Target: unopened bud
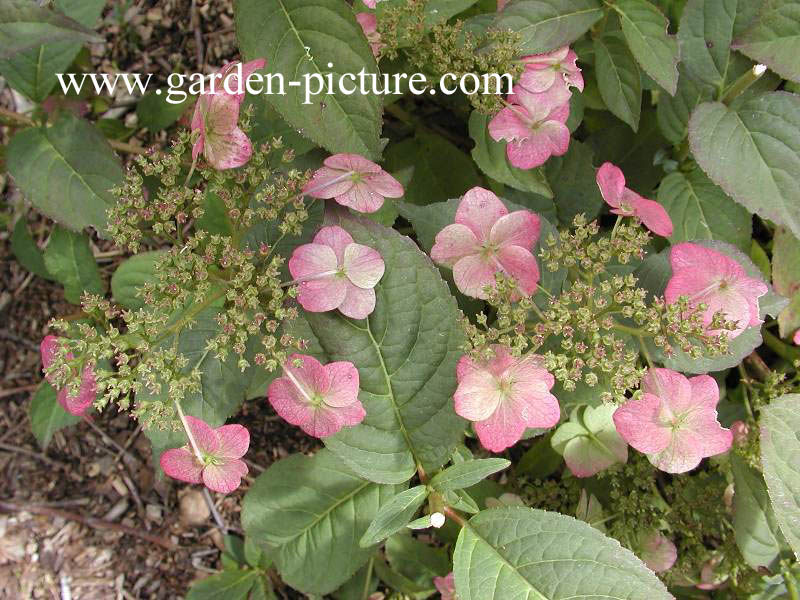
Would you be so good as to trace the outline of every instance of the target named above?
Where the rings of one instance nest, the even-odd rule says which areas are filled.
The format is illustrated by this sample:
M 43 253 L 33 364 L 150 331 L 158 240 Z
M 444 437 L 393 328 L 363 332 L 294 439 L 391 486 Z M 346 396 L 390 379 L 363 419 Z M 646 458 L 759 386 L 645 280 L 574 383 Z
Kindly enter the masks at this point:
M 445 521 L 445 515 L 439 512 L 435 512 L 431 514 L 430 519 L 431 525 L 435 528 L 440 528 L 444 525 Z

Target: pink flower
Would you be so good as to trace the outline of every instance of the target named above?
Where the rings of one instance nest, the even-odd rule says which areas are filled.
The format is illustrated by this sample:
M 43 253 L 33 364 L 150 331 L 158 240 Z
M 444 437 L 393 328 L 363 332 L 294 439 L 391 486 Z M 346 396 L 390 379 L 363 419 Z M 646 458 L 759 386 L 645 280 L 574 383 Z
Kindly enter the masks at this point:
M 321 438 L 330 436 L 338 432 L 342 427 L 358 425 L 367 414 L 358 398 L 359 388 L 359 373 L 351 362 L 334 362 L 323 365 L 313 357 L 294 353 L 283 367 L 285 375 L 274 380 L 270 385 L 268 391 L 269 401 L 278 414 L 289 423 L 299 426 L 310 435 Z
M 506 346 L 493 345 L 495 356 L 488 361 L 477 363 L 467 356 L 462 357 L 457 366 L 458 387 L 454 395 L 455 412 L 464 418 L 475 423 L 474 427 L 482 446 L 493 452 L 500 452 L 520 440 L 526 428 L 550 428 L 560 420 L 560 410 L 558 401 L 549 391 L 554 384 L 554 377 L 543 367 L 539 357 L 530 354 L 520 358 L 513 357 Z
M 507 140 L 506 152 L 508 160 L 513 166 L 523 169 L 530 169 L 542 165 L 553 155 L 560 156 L 566 153 L 569 143 L 570 133 L 565 123 L 569 115 L 569 101 L 570 93 L 565 86 L 552 85 L 547 91 L 540 93 L 532 93 L 524 89 L 526 74 L 508 97 L 509 104 L 493 117 L 488 126 L 490 136 L 496 141 Z
M 716 381 L 710 375 L 701 375 L 688 379 L 678 372 L 661 368 L 651 368 L 645 376 L 642 383 L 643 394 L 640 398 L 628 401 L 617 409 L 613 417 L 618 433 L 633 447 L 646 455 L 652 464 L 661 470 L 670 473 L 683 473 L 695 468 L 703 458 L 725 452 L 730 449 L 733 437 L 731 431 L 722 427 L 717 420 L 716 406 L 719 401 L 719 391 Z
M 746 423 L 740 420 L 737 420 L 731 423 L 730 429 L 732 433 L 734 443 L 741 446 L 746 444 L 749 438 L 750 428 Z
M 436 262 L 452 268 L 455 282 L 459 290 L 467 295 L 483 299 L 487 298 L 486 287 L 494 288 L 496 284 L 495 273 L 501 272 L 515 279 L 521 293 L 527 296 L 535 292 L 539 276 L 539 268 L 531 250 L 539 238 L 540 220 L 536 214 L 523 210 L 510 213 L 499 199 L 492 192 L 476 186 L 466 193 L 460 203 L 455 216 L 455 223 L 447 226 L 437 234 L 430 256 Z
M 215 429 L 200 419 L 186 415 L 185 420 L 190 436 L 190 443 L 180 448 L 169 449 L 161 455 L 160 464 L 165 474 L 177 480 L 195 484 L 202 483 L 212 491 L 227 494 L 240 487 L 242 477 L 248 473 L 248 467 L 241 458 L 248 450 L 250 439 L 248 429 L 238 424 L 224 425 Z M 196 456 L 193 445 L 197 447 L 200 457 Z
M 381 37 L 377 30 L 377 18 L 375 14 L 371 13 L 359 13 L 355 16 L 366 37 L 374 56 L 378 57 L 384 45 L 381 41 Z
M 404 192 L 402 185 L 378 165 L 356 154 L 336 154 L 325 159 L 324 166 L 317 170 L 303 189 L 303 193 L 318 198 L 334 198 L 336 202 L 360 212 L 372 213 L 380 209 L 385 197 L 396 198 L 403 196 Z
M 652 531 L 643 535 L 640 539 L 638 555 L 647 566 L 648 568 L 657 573 L 669 570 L 674 564 L 677 558 L 677 549 L 674 543 L 658 531 Z
M 374 288 L 384 274 L 385 264 L 379 253 L 370 247 L 355 243 L 349 233 L 339 226 L 329 226 L 321 229 L 310 244 L 301 245 L 295 249 L 288 263 L 290 273 L 299 284 L 298 302 L 309 312 L 324 312 L 338 308 L 343 315 L 356 319 L 366 318 L 374 310 L 376 298 Z
M 758 279 L 748 276 L 742 265 L 720 252 L 695 243 L 685 242 L 673 246 L 670 251 L 670 261 L 672 269 L 672 275 L 665 290 L 664 296 L 668 305 L 677 302 L 680 296 L 687 296 L 692 307 L 704 302 L 708 306 L 703 315 L 703 321 L 707 326 L 711 323 L 716 312 L 721 310 L 725 315 L 726 319 L 737 323 L 737 328 L 732 331 L 717 331 L 712 333 L 722 334 L 734 338 L 741 334 L 746 328 L 757 326 L 763 322 L 759 316 L 759 298 L 768 292 L 768 286 Z
M 577 67 L 577 54 L 568 47 L 568 45 L 548 53 L 525 56 L 521 59 L 525 64 L 525 72 L 520 82 L 522 86 L 531 92 L 538 93 L 546 91 L 555 84 L 575 87 L 583 92 L 584 87 L 584 81 L 581 73 L 581 69 Z
M 795 333 L 793 337 L 793 343 L 796 345 L 800 345 L 800 329 L 798 329 Z
M 644 198 L 625 186 L 626 181 L 621 169 L 609 162 L 605 162 L 599 169 L 596 176 L 596 182 L 606 203 L 613 208 L 612 213 L 622 216 L 634 216 L 640 219 L 643 224 L 655 234 L 665 237 L 671 236 L 673 232 L 673 225 L 669 216 L 665 210 L 658 202 Z
M 377 5 L 378 0 L 363 0 L 363 2 L 368 8 L 375 9 Z
M 79 416 L 83 415 L 96 399 L 96 377 L 92 366 L 87 364 L 82 371 L 80 387 L 76 396 L 70 395 L 68 385 L 58 391 L 57 400 L 62 407 L 72 415 Z M 60 342 L 58 336 L 48 335 L 42 341 L 40 345 L 40 351 L 43 368 L 45 372 L 52 364 L 57 354 Z M 45 379 L 52 384 L 55 379 L 54 375 L 45 374 Z M 74 355 L 69 351 L 66 355 L 66 360 L 74 360 Z
M 437 590 L 441 596 L 441 600 L 458 600 L 458 597 L 456 593 L 454 579 L 454 573 L 452 571 L 444 577 L 434 577 L 433 582 Z
M 242 64 L 236 62 L 230 63 L 221 70 L 221 78 L 216 79 L 214 92 L 203 93 L 197 101 L 191 124 L 192 132 L 198 131 L 199 135 L 193 146 L 192 155 L 194 160 L 202 152 L 209 164 L 216 169 L 227 169 L 241 166 L 248 162 L 252 153 L 252 144 L 244 132 L 238 128 L 239 110 L 244 97 L 245 85 L 248 77 L 267 63 L 263 58 Z M 225 89 L 226 79 L 229 89 L 238 91 L 241 84 L 242 93 L 228 93 Z M 241 82 L 237 73 L 241 68 Z

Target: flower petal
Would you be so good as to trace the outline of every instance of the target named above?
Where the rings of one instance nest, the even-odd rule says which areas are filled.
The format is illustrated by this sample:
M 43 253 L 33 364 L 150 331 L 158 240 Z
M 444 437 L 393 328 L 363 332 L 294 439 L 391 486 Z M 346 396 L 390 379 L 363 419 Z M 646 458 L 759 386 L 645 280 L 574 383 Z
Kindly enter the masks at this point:
M 82 373 L 80 387 L 76 396 L 69 395 L 69 390 L 68 386 L 63 388 L 58 392 L 57 399 L 63 408 L 72 415 L 79 416 L 83 415 L 87 409 L 91 407 L 97 396 L 96 383 L 96 379 L 92 366 L 86 365 Z
M 213 428 L 204 421 L 190 415 L 185 416 L 187 427 L 191 433 L 194 440 L 201 452 L 211 455 L 217 455 L 220 448 L 220 442 L 218 437 Z
M 221 170 L 239 167 L 247 163 L 252 155 L 252 145 L 246 134 L 238 127 L 224 133 L 210 132 L 206 134 L 203 152 L 210 165 L 217 169 Z
M 365 181 L 369 188 L 375 193 L 384 197 L 395 198 L 399 198 L 403 196 L 405 192 L 401 183 L 391 175 L 381 169 L 381 172 L 365 176 Z
M 339 264 L 335 250 L 329 245 L 317 242 L 322 238 L 321 234 L 327 230 L 335 229 L 331 227 L 322 229 L 317 235 L 314 243 L 298 246 L 294 251 L 288 265 L 291 276 L 297 280 L 315 279 L 323 274 L 327 276 L 332 275 L 338 270 Z M 335 233 L 330 231 L 327 237 L 334 237 Z
M 663 451 L 670 443 L 672 438 L 670 429 L 662 425 L 660 418 L 661 401 L 659 397 L 649 393 L 644 393 L 639 399 L 629 400 L 614 412 L 613 419 L 617 431 L 624 440 L 633 447 L 643 453 L 653 453 Z
M 470 228 L 465 225 L 456 223 L 447 226 L 436 235 L 435 242 L 430 253 L 431 258 L 436 262 L 443 265 L 451 267 L 460 259 L 466 256 L 478 253 L 480 250 L 480 245 L 475 235 Z
M 642 197 L 638 197 L 634 204 L 634 213 L 650 231 L 663 237 L 668 237 L 672 235 L 673 231 L 673 225 L 671 219 L 662 205 L 655 201 L 647 199 Z
M 235 459 L 220 465 L 207 465 L 202 471 L 202 478 L 204 485 L 213 491 L 220 493 L 227 494 L 232 492 L 240 486 L 242 478 L 248 473 L 248 466 L 241 460 Z
M 508 402 L 501 402 L 495 411 L 488 419 L 475 423 L 474 428 L 482 445 L 492 452 L 501 452 L 517 443 L 525 432 L 526 426 Z
M 347 193 L 354 185 L 352 178 L 348 172 L 327 167 L 320 167 L 312 176 L 303 188 L 303 193 L 316 198 L 327 199 L 336 197 Z
M 521 106 L 514 109 L 505 107 L 496 114 L 491 120 L 488 125 L 488 132 L 494 141 L 499 141 L 503 140 L 510 141 L 518 140 L 526 138 L 530 133 L 530 127 L 516 111 L 527 117 L 527 113 Z
M 348 406 L 358 401 L 359 387 L 359 375 L 358 371 L 353 363 L 345 361 L 330 362 L 324 366 L 330 381 L 328 392 L 324 395 L 324 402 L 329 406 L 338 408 Z
M 365 289 L 371 289 L 379 282 L 383 275 L 385 270 L 385 265 L 380 253 L 368 246 L 355 243 L 347 245 L 344 251 L 344 259 L 342 265 L 347 278 L 356 286 Z
M 344 251 L 346 247 L 354 242 L 353 238 L 346 230 L 339 226 L 334 225 L 324 227 L 319 230 L 312 241 L 316 244 L 320 244 L 328 246 L 332 248 L 337 258 L 337 266 L 342 264 L 344 260 Z
M 599 169 L 596 175 L 596 182 L 603 198 L 607 204 L 615 208 L 619 208 L 621 203 L 626 181 L 623 173 L 621 169 L 609 162 L 605 162 Z
M 490 263 L 488 259 L 478 255 L 469 255 L 457 261 L 453 268 L 453 275 L 456 286 L 465 295 L 481 299 L 486 299 L 487 295 L 483 288 L 487 287 L 494 288 L 496 283 L 494 274 L 497 270 L 496 266 Z
M 497 259 L 503 270 L 506 274 L 514 278 L 522 295 L 529 296 L 533 294 L 536 290 L 540 275 L 538 265 L 536 260 L 532 253 L 528 250 L 519 246 L 503 246 L 497 252 Z
M 513 245 L 520 246 L 526 249 L 531 250 L 539 238 L 541 222 L 539 216 L 530 211 L 523 210 L 513 212 L 502 217 L 495 222 L 490 231 L 489 240 L 494 246 Z
M 496 378 L 486 369 L 475 369 L 463 375 L 454 394 L 454 409 L 457 414 L 470 421 L 482 421 L 490 417 L 495 411 L 501 402 L 503 395 Z
M 181 448 L 169 449 L 162 453 L 159 461 L 162 469 L 167 476 L 177 480 L 189 483 L 201 483 L 202 479 L 202 465 L 198 462 L 188 445 Z
M 490 191 L 480 187 L 473 187 L 464 194 L 455 215 L 455 222 L 469 227 L 475 235 L 479 243 L 485 242 L 489 237 L 492 226 L 502 217 L 508 214 L 508 210 L 495 194 Z
M 350 283 L 347 283 L 345 296 L 338 308 L 341 313 L 346 316 L 355 319 L 363 319 L 369 316 L 373 312 L 376 302 L 375 290 L 371 288 L 367 289 L 360 288 Z
M 292 425 L 300 426 L 310 421 L 313 413 L 313 407 L 292 382 L 286 377 L 280 377 L 272 381 L 268 389 L 268 401 L 279 416 Z
M 509 143 L 506 148 L 507 156 L 511 164 L 521 169 L 530 169 L 543 165 L 552 155 L 560 156 L 567 152 L 570 137 L 569 130 L 562 122 L 551 120 L 540 124 L 531 132 L 529 137 L 523 140 Z
M 653 531 L 646 535 L 640 544 L 640 549 L 638 553 L 643 562 L 652 570 L 657 573 L 669 570 L 675 564 L 677 557 L 677 548 L 673 542 L 657 531 Z
M 349 285 L 345 278 L 334 276 L 327 276 L 323 278 L 306 281 L 302 281 L 299 285 L 299 291 L 297 297 L 298 302 L 302 305 L 304 309 L 310 312 L 325 312 L 339 308 L 346 298 Z
M 340 153 L 328 157 L 324 160 L 323 164 L 328 167 L 343 171 L 351 171 L 363 174 L 373 174 L 380 173 L 382 170 L 379 165 L 357 154 L 351 153 Z
M 241 425 L 237 424 L 228 424 L 214 430 L 219 440 L 219 449 L 216 455 L 221 458 L 232 459 L 236 459 L 240 458 L 248 451 L 250 440 L 250 435 L 248 429 Z
M 353 184 L 351 188 L 343 194 L 338 195 L 334 198 L 336 202 L 359 212 L 370 213 L 378 211 L 384 203 L 384 197 L 371 189 L 370 185 L 365 181 L 361 181 Z

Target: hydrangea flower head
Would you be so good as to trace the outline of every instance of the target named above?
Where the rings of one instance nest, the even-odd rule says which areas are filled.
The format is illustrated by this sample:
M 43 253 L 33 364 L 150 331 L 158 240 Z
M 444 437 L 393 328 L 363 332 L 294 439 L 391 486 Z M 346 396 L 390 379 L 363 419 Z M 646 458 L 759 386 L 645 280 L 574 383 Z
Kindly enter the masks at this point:
M 749 276 L 743 267 L 736 261 L 721 252 L 690 242 L 685 242 L 673 246 L 670 251 L 670 262 L 672 269 L 672 274 L 664 293 L 667 304 L 676 303 L 681 296 L 688 296 L 691 307 L 703 303 L 708 306 L 703 315 L 703 321 L 707 326 L 711 323 L 716 312 L 721 311 L 725 314 L 726 319 L 737 323 L 737 328 L 732 331 L 719 331 L 715 332 L 734 338 L 741 334 L 746 328 L 760 325 L 762 321 L 759 315 L 759 298 L 768 292 L 768 286 L 758 279 Z
M 561 156 L 567 152 L 570 136 L 566 123 L 569 113 L 569 101 L 570 93 L 566 86 L 553 85 L 547 91 L 540 93 L 532 93 L 525 90 L 527 72 L 522 76 L 520 84 L 514 87 L 515 93 L 509 95 L 508 100 L 510 104 L 498 112 L 489 123 L 488 130 L 491 137 L 496 141 L 507 140 L 506 152 L 508 160 L 513 166 L 523 169 L 530 169 L 543 165 L 552 155 Z
M 525 63 L 525 74 L 523 78 L 523 85 L 530 91 L 536 93 L 544 92 L 554 85 L 563 85 L 567 87 L 573 86 L 583 92 L 584 82 L 580 69 L 577 65 L 577 54 L 568 47 L 566 46 L 547 53 L 524 56 L 521 60 Z
M 548 428 L 554 426 L 560 418 L 560 408 L 557 400 L 549 391 L 554 384 L 554 377 L 543 367 L 539 357 L 530 354 L 520 358 L 512 356 L 508 348 L 498 345 L 493 345 L 495 356 L 488 361 L 476 362 L 467 356 L 462 357 L 457 366 L 458 386 L 454 395 L 455 412 L 473 423 L 482 446 L 493 452 L 499 452 L 519 441 L 527 428 Z
M 639 545 L 637 553 L 644 563 L 653 571 L 657 573 L 667 571 L 673 566 L 677 559 L 677 549 L 674 543 L 664 535 L 657 531 L 650 531 L 640 536 L 639 541 Z
M 634 448 L 647 455 L 650 462 L 660 470 L 670 473 L 683 473 L 695 468 L 703 458 L 723 453 L 730 449 L 733 437 L 731 431 L 722 427 L 718 421 L 716 407 L 719 401 L 719 388 L 714 378 L 708 375 L 700 375 L 689 379 L 678 372 L 662 368 L 651 368 L 643 378 L 642 385 L 643 395 L 639 398 L 628 401 L 617 409 L 613 417 L 616 428 L 624 440 Z
M 160 464 L 165 474 L 177 480 L 189 483 L 201 483 L 213 491 L 226 494 L 232 492 L 240 486 L 242 477 L 248 473 L 248 467 L 241 458 L 249 448 L 250 437 L 247 428 L 237 424 L 224 425 L 214 429 L 201 419 L 186 415 L 185 420 L 192 442 L 180 448 L 169 449 L 161 455 Z M 193 447 L 195 443 L 201 457 L 198 457 Z
M 191 123 L 191 132 L 199 132 L 197 139 L 193 146 L 192 156 L 195 160 L 201 152 L 211 166 L 220 170 L 238 167 L 247 163 L 252 154 L 252 145 L 248 137 L 238 126 L 240 108 L 245 93 L 228 93 L 225 88 L 226 80 L 228 89 L 238 90 L 239 85 L 237 71 L 238 62 L 233 62 L 223 67 L 220 79 L 216 82 L 214 92 L 203 93 L 197 101 Z M 258 59 L 241 65 L 243 89 L 248 76 L 266 65 L 265 59 Z
M 643 197 L 625 186 L 626 181 L 621 169 L 607 161 L 601 166 L 596 175 L 596 182 L 606 203 L 612 207 L 611 213 L 623 216 L 636 216 L 652 232 L 664 237 L 670 237 L 673 232 L 673 225 L 669 216 L 664 208 L 657 202 Z
M 540 218 L 530 211 L 522 210 L 510 213 L 496 195 L 485 189 L 476 186 L 466 193 L 460 203 L 455 216 L 455 223 L 447 226 L 437 234 L 431 254 L 433 260 L 453 269 L 454 280 L 459 290 L 466 295 L 483 299 L 487 298 L 486 287 L 494 288 L 496 284 L 495 273 L 500 272 L 515 279 L 520 292 L 527 296 L 535 292 L 539 276 L 539 268 L 531 250 L 538 240 L 540 231 Z
M 97 395 L 95 374 L 91 365 L 86 365 L 82 371 L 79 392 L 74 396 L 70 395 L 68 386 L 63 387 L 57 394 L 57 401 L 69 413 L 76 416 L 82 416 L 93 403 Z M 58 336 L 48 335 L 42 341 L 40 345 L 40 351 L 43 369 L 47 370 L 52 364 L 58 352 L 60 342 Z M 53 383 L 53 376 L 45 373 L 45 378 L 49 383 Z M 67 361 L 75 358 L 70 351 L 66 355 Z
M 299 284 L 298 301 L 309 312 L 324 312 L 338 308 L 344 315 L 356 319 L 366 318 L 374 310 L 376 298 L 374 288 L 384 274 L 385 266 L 383 259 L 377 251 L 367 246 L 355 243 L 349 233 L 339 226 L 329 226 L 321 229 L 315 236 L 312 243 L 299 246 L 294 251 L 288 265 L 290 273 Z
M 358 425 L 367 414 L 358 398 L 359 388 L 359 374 L 353 363 L 344 361 L 334 362 L 323 365 L 312 356 L 292 354 L 284 366 L 284 376 L 274 379 L 268 389 L 268 400 L 281 417 L 291 424 L 299 426 L 310 435 L 321 438 L 336 434 L 342 427 Z
M 311 179 L 303 188 L 303 193 L 318 198 L 333 198 L 338 203 L 360 212 L 371 213 L 380 209 L 386 197 L 395 198 L 403 196 L 404 190 L 401 184 L 378 165 L 357 154 L 336 154 L 325 159 L 323 166 L 314 173 Z
M 458 600 L 458 597 L 456 593 L 454 579 L 454 573 L 451 572 L 444 577 L 434 577 L 433 580 L 434 585 L 441 596 L 441 600 Z
M 380 33 L 377 30 L 377 16 L 373 13 L 357 13 L 355 17 L 366 37 L 374 56 L 378 57 L 384 45 L 381 41 Z

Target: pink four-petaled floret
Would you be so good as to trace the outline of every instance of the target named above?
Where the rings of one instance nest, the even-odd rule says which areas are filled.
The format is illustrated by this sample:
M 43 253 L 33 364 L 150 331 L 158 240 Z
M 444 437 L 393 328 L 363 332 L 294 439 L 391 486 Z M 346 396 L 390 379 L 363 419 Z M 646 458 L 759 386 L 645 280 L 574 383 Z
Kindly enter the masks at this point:
M 522 86 L 535 93 L 544 92 L 554 85 L 560 85 L 576 87 L 580 92 L 585 88 L 581 70 L 577 65 L 577 54 L 567 46 L 547 53 L 524 56 L 521 60 L 525 65 L 525 72 L 521 80 Z
M 606 203 L 612 207 L 611 213 L 623 216 L 635 216 L 652 232 L 664 237 L 670 237 L 673 232 L 673 225 L 667 212 L 658 202 L 645 198 L 625 186 L 626 181 L 622 169 L 607 161 L 601 166 L 596 175 L 596 182 Z

